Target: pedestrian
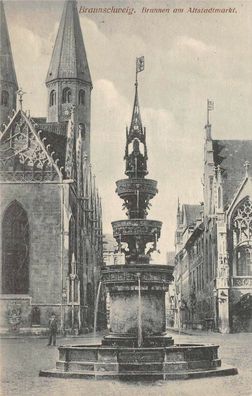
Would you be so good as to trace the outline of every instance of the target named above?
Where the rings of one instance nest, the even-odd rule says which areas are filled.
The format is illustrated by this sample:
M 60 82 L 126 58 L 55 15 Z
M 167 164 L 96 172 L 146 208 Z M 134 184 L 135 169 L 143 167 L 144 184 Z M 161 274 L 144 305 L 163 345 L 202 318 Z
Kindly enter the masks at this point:
M 52 313 L 49 322 L 49 333 L 48 346 L 49 346 L 53 343 L 54 347 L 56 345 L 56 341 L 57 327 L 57 321 L 56 317 L 54 313 Z

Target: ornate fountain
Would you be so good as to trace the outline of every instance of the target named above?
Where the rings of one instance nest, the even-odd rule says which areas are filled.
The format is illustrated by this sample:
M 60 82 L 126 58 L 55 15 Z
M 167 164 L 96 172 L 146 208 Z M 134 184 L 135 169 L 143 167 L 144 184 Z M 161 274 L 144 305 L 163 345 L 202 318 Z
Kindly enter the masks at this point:
M 56 364 L 56 369 L 39 371 L 41 376 L 46 376 L 68 378 L 103 378 L 163 380 L 192 378 L 219 375 L 229 375 L 238 373 L 235 368 L 221 368 L 221 362 L 218 358 L 218 345 L 193 344 L 187 345 L 174 345 L 173 338 L 166 334 L 165 317 L 165 294 L 173 278 L 172 274 L 173 268 L 166 265 L 151 264 L 151 253 L 156 250 L 162 224 L 160 221 L 147 219 L 150 200 L 157 194 L 157 182 L 147 178 L 147 160 L 146 131 L 142 124 L 139 107 L 137 73 L 143 70 L 142 58 L 138 58 L 135 88 L 135 97 L 130 129 L 126 128 L 126 143 L 125 156 L 126 168 L 125 173 L 127 178 L 116 181 L 116 192 L 124 202 L 123 207 L 126 211 L 127 219 L 112 222 L 113 234 L 118 244 L 118 251 L 125 254 L 125 264 L 107 266 L 102 269 L 101 280 L 110 296 L 110 332 L 102 340 L 101 345 L 89 345 L 59 346 L 59 359 Z
M 127 178 L 118 180 L 116 191 L 120 198 L 124 200 L 123 207 L 126 211 L 127 219 L 112 222 L 113 235 L 118 244 L 118 251 L 125 253 L 125 265 L 107 266 L 102 272 L 102 280 L 110 296 L 110 322 L 111 334 L 105 337 L 104 341 L 105 345 L 115 345 L 135 347 L 160 346 L 173 345 L 173 340 L 165 334 L 165 294 L 172 279 L 172 266 L 150 264 L 151 252 L 157 250 L 157 242 L 159 238 L 162 224 L 160 221 L 147 219 L 150 200 L 157 194 L 157 181 L 145 178 L 148 174 L 147 161 L 146 129 L 142 125 L 138 95 L 138 83 L 136 78 L 135 89 L 135 97 L 130 128 L 126 128 L 126 145 L 124 158 L 126 163 L 125 173 Z

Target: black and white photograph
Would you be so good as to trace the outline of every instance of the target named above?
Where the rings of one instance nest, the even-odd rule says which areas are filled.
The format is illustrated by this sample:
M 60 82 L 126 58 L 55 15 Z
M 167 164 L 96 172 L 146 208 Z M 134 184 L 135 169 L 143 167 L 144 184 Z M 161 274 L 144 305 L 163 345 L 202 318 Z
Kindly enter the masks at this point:
M 252 396 L 252 51 L 252 0 L 0 0 L 0 381 L 0 394 L 4 396 L 168 396 Z

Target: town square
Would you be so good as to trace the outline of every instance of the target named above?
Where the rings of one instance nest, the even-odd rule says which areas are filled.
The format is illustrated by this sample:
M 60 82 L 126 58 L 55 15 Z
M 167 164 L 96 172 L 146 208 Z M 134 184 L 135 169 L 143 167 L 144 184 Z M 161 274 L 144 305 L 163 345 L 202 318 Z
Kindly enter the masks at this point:
M 208 0 L 200 12 L 184 13 L 183 0 L 174 0 L 171 13 L 142 13 L 143 5 L 97 3 L 93 14 L 82 11 L 90 9 L 90 2 L 64 1 L 10 1 L 0 2 L 0 135 L 1 307 L 0 316 L 2 393 L 13 395 L 69 395 L 90 393 L 96 395 L 152 394 L 197 395 L 251 395 L 252 273 L 252 167 L 251 112 L 248 104 L 251 99 L 251 24 L 249 19 L 250 3 L 231 8 L 231 2 L 217 2 L 214 9 Z M 157 10 L 163 10 L 164 2 L 159 0 Z M 206 12 L 212 10 L 233 10 L 228 12 Z

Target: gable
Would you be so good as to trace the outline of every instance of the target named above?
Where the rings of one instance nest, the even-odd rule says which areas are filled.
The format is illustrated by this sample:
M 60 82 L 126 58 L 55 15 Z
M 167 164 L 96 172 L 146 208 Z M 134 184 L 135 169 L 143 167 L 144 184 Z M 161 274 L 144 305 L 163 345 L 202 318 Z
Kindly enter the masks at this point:
M 227 208 L 231 203 L 240 186 L 244 179 L 245 175 L 244 163 L 247 161 L 252 163 L 252 140 L 213 140 L 214 160 L 215 166 L 220 165 L 222 172 L 223 200 L 223 205 Z
M 201 219 L 202 206 L 200 205 L 196 205 L 184 204 L 183 207 L 183 215 L 184 225 L 187 227 L 194 225 L 198 219 Z
M 49 145 L 45 146 L 44 143 L 44 138 L 41 139 L 36 131 L 33 123 L 22 111 L 18 111 L 5 130 L 0 141 L 0 181 L 21 181 L 25 182 L 34 181 L 55 181 L 61 179 L 61 174 L 56 162 L 49 151 Z

